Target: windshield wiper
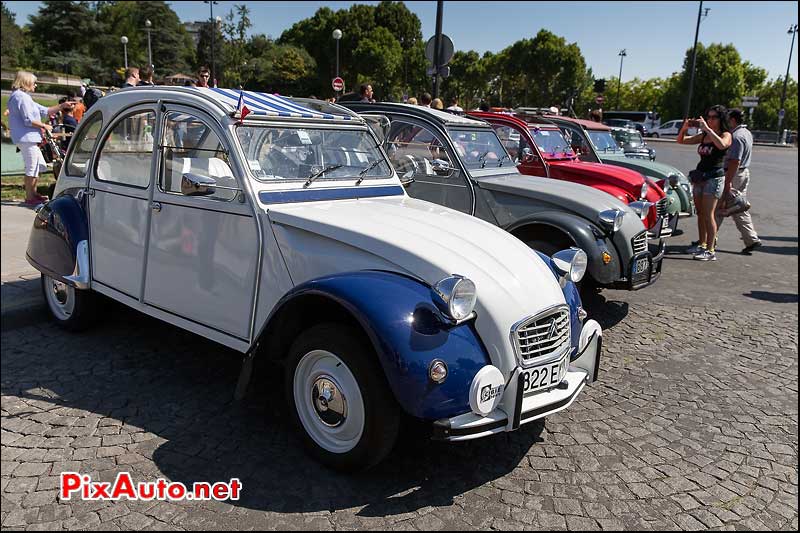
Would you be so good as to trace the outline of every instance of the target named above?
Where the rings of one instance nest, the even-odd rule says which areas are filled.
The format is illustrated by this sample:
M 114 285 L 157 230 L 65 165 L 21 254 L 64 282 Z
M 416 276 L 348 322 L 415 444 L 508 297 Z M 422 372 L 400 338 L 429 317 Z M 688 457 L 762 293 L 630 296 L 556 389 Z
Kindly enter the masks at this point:
M 359 173 L 357 181 L 356 180 L 355 185 L 358 185 L 364 180 L 366 173 L 384 161 L 381 159 L 377 159 L 361 170 Z
M 478 157 L 477 161 L 481 164 L 481 168 L 485 168 L 486 162 L 485 163 L 485 158 L 487 157 L 491 150 L 487 150 L 487 151 L 482 154 L 482 155 Z
M 342 164 L 335 164 L 333 165 L 329 165 L 318 171 L 313 173 L 306 178 L 306 181 L 303 187 L 307 187 L 311 184 L 318 178 L 324 174 L 328 172 L 339 168 L 343 166 Z
M 498 167 L 502 167 L 503 165 L 503 161 L 506 159 L 510 159 L 510 157 L 508 154 L 504 154 L 498 161 Z

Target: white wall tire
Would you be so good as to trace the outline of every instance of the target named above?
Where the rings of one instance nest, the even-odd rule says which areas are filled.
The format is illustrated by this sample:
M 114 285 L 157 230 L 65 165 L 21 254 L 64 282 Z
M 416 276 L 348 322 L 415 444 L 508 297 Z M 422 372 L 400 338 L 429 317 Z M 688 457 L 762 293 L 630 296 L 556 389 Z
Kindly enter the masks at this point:
M 77 331 L 84 329 L 89 326 L 94 316 L 94 310 L 95 304 L 93 294 L 87 290 L 80 290 L 44 274 L 41 274 L 41 286 L 44 298 L 51 316 L 58 325 L 68 330 Z
M 362 332 L 348 325 L 328 323 L 314 326 L 301 333 L 290 348 L 286 364 L 286 393 L 291 415 L 310 454 L 325 465 L 337 470 L 350 472 L 366 469 L 378 463 L 391 451 L 398 436 L 400 411 L 391 393 L 376 354 Z

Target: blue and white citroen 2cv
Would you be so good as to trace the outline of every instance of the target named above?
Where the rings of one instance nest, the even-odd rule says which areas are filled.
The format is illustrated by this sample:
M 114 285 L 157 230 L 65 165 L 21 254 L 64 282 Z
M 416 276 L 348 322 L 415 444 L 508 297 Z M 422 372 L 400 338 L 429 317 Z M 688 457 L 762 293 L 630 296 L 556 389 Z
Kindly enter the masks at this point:
M 54 199 L 38 208 L 27 251 L 28 261 L 41 272 L 44 297 L 55 321 L 70 330 L 89 325 L 95 292 L 236 350 L 244 355 L 238 393 L 248 381 L 254 358 L 265 357 L 283 362 L 288 406 L 312 455 L 327 465 L 342 470 L 364 469 L 381 461 L 394 445 L 403 416 L 420 419 L 429 425 L 434 439 L 458 441 L 510 430 L 568 407 L 598 373 L 602 331 L 595 321 L 587 320 L 574 285 L 585 273 L 586 255 L 574 247 L 546 258 L 496 226 L 447 208 L 408 197 L 369 126 L 352 111 L 323 102 L 220 89 L 139 87 L 122 90 L 101 99 L 85 114 L 59 177 Z M 250 113 L 242 117 L 240 97 Z

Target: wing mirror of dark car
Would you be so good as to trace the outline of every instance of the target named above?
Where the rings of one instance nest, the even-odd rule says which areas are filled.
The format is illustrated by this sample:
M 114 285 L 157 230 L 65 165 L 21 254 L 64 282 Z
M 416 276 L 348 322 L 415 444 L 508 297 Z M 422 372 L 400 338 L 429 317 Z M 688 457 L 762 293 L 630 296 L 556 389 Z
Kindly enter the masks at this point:
M 400 181 L 402 186 L 406 188 L 408 188 L 411 184 L 415 182 L 415 178 L 413 177 L 413 173 L 410 171 L 402 175 Z
M 191 173 L 186 173 L 182 175 L 181 184 L 181 194 L 188 196 L 205 196 L 215 194 L 216 182 L 213 178 Z
M 448 161 L 440 159 L 433 159 L 431 162 L 431 167 L 435 175 L 442 177 L 448 178 L 452 176 L 455 170 Z

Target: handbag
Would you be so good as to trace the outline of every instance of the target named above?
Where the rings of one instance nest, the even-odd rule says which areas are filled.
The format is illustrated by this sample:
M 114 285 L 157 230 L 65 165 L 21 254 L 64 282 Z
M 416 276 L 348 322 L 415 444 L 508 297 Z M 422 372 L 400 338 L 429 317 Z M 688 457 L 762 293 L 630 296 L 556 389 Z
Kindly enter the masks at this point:
M 690 171 L 688 176 L 692 184 L 700 184 L 710 179 L 724 176 L 724 169 L 716 169 L 709 171 L 705 172 L 697 169 Z
M 729 193 L 725 197 L 723 207 L 719 209 L 719 213 L 724 217 L 744 212 L 751 208 L 751 204 L 746 198 L 745 194 L 738 190 L 733 188 L 731 188 Z

